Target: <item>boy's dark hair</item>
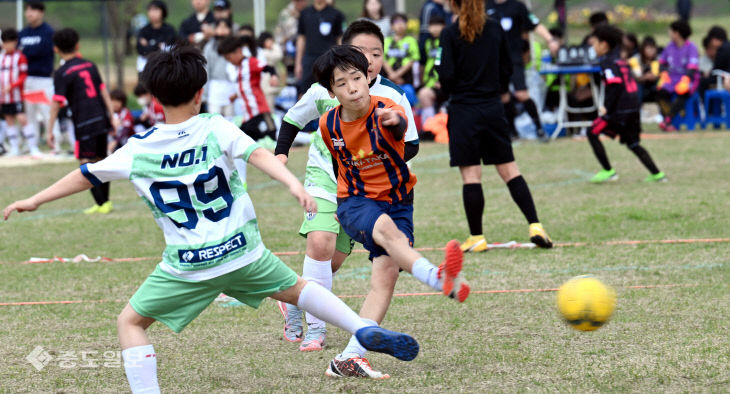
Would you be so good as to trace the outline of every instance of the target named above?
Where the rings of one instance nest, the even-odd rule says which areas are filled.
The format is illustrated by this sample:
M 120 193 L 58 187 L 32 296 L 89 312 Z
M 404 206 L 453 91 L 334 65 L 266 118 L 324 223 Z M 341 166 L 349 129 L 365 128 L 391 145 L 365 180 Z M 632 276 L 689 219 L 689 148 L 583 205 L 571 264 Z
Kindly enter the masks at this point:
M 609 22 L 608 18 L 605 12 L 601 11 L 597 11 L 599 12 L 595 12 L 589 16 L 589 23 L 592 28 L 595 28 L 603 24 L 608 24 Z
M 446 25 L 446 22 L 443 16 L 439 15 L 434 15 L 429 18 L 428 25 Z
M 139 82 L 135 87 L 133 91 L 133 94 L 137 97 L 150 93 L 146 86 L 143 83 Z
M 728 41 L 728 40 L 727 32 L 723 27 L 715 25 L 710 28 L 707 34 L 707 36 L 709 40 L 716 39 L 721 41 L 724 42 Z
M 274 39 L 274 37 L 270 32 L 266 31 L 263 31 L 259 36 L 257 40 L 257 46 L 263 48 L 266 41 L 266 40 L 270 39 Z
M 45 6 L 43 2 L 41 1 L 36 1 L 32 0 L 26 2 L 25 7 L 24 9 L 28 9 L 28 8 L 40 11 L 45 12 Z
M 563 30 L 559 27 L 553 27 L 549 29 L 550 34 L 556 39 L 561 39 L 564 37 L 564 33 Z
M 118 88 L 113 90 L 110 93 L 110 98 L 117 101 L 121 102 L 124 107 L 128 106 L 127 105 L 127 95 L 122 89 Z
M 402 13 L 395 13 L 391 18 L 391 24 L 395 23 L 397 19 L 398 20 L 399 19 L 405 22 L 406 24 L 408 21 L 408 17 L 406 14 Z
M 599 41 L 606 42 L 611 50 L 615 49 L 617 47 L 621 46 L 623 39 L 623 32 L 619 29 L 614 26 L 610 25 L 601 25 L 594 31 L 593 36 Z
M 384 47 L 384 37 L 382 32 L 380 28 L 376 25 L 370 21 L 366 20 L 358 20 L 351 23 L 348 27 L 343 34 L 342 39 L 343 44 L 350 45 L 355 36 L 362 35 L 360 34 L 372 35 L 378 38 Z
M 685 21 L 681 20 L 677 20 L 670 24 L 670 29 L 678 33 L 685 40 L 692 34 L 692 30 L 689 24 Z
M 220 18 L 215 20 L 214 25 L 217 27 L 220 23 L 224 23 L 225 24 L 231 29 L 233 28 L 232 20 L 229 18 Z
M 334 81 L 334 69 L 345 70 L 355 69 L 363 73 L 364 77 L 368 75 L 368 61 L 364 54 L 356 47 L 349 45 L 342 45 L 338 46 L 334 46 L 314 61 L 313 72 L 317 81 L 329 91 L 332 91 L 332 84 Z
M 150 92 L 163 106 L 177 106 L 187 103 L 193 99 L 195 95 L 207 83 L 206 60 L 198 48 L 188 45 L 183 46 L 174 46 L 168 51 L 156 51 L 149 55 L 147 64 L 140 77 Z
M 241 25 L 238 30 L 239 32 L 248 31 L 252 34 L 250 35 L 255 35 L 255 31 L 252 25 L 248 24 L 243 24 L 245 25 Z
M 253 37 L 249 36 L 230 36 L 221 40 L 218 45 L 217 51 L 219 55 L 223 56 L 227 54 L 235 52 L 236 50 L 240 50 L 244 46 L 248 47 L 251 54 L 254 58 L 257 54 L 256 42 Z
M 53 45 L 58 48 L 59 51 L 63 53 L 68 54 L 75 52 L 77 44 L 79 43 L 79 36 L 77 32 L 73 29 L 69 28 L 65 28 L 55 32 L 52 37 Z
M 18 33 L 16 29 L 12 28 L 4 28 L 1 33 L 0 36 L 3 42 L 18 41 Z
M 161 0 L 153 0 L 149 2 L 147 6 L 147 10 L 154 7 L 160 9 L 162 13 L 162 19 L 164 20 L 167 18 L 168 12 L 167 6 L 165 2 Z

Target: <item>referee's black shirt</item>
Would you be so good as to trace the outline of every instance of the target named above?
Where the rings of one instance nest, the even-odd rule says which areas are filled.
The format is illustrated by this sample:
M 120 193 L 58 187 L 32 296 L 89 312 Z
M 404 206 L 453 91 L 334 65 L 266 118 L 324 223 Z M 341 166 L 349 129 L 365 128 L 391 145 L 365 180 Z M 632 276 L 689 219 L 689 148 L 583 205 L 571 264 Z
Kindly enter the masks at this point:
M 474 104 L 483 103 L 508 90 L 509 81 L 513 68 L 506 36 L 500 24 L 488 17 L 483 30 L 471 44 L 461 37 L 458 20 L 443 30 L 440 39 L 442 51 L 440 62 L 437 68 L 441 85 L 444 92 L 450 95 L 450 103 L 459 104 Z

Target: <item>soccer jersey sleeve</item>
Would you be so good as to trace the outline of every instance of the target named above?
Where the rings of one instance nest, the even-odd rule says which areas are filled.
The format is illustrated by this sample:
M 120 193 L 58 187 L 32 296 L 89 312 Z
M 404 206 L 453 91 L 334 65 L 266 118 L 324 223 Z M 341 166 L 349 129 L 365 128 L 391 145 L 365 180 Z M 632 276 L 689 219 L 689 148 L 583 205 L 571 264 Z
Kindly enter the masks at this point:
M 133 155 L 130 149 L 131 144 L 127 144 L 103 160 L 93 163 L 88 163 L 81 165 L 80 169 L 83 175 L 95 186 L 111 181 L 129 178 L 132 168 Z
M 61 104 L 62 105 L 66 100 L 66 82 L 63 76 L 64 73 L 59 69 L 54 75 L 54 93 L 53 100 Z
M 296 104 L 288 110 L 283 120 L 286 122 L 298 127 L 301 130 L 311 121 L 319 118 L 319 112 L 316 103 L 324 88 L 321 85 L 317 84 L 311 86 Z
M 412 108 L 404 92 L 403 94 L 399 96 L 395 103 L 402 107 L 404 116 L 408 122 L 406 132 L 404 137 L 404 141 L 409 143 L 418 144 L 419 142 L 418 132 L 416 127 L 414 118 Z
M 213 127 L 214 132 L 219 143 L 224 152 L 231 160 L 241 158 L 247 162 L 252 152 L 261 147 L 252 139 L 232 123 L 221 117 L 216 117 L 216 123 Z

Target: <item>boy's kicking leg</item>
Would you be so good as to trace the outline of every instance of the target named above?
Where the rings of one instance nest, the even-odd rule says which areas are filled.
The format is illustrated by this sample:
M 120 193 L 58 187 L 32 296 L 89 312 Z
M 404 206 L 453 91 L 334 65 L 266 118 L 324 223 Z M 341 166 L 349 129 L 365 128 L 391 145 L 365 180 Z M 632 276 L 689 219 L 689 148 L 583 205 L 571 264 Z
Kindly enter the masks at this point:
M 160 391 L 157 379 L 157 359 L 155 351 L 148 338 L 145 331 L 155 320 L 138 314 L 128 303 L 117 319 L 118 334 L 122 350 L 122 357 L 127 378 L 133 393 L 159 393 Z

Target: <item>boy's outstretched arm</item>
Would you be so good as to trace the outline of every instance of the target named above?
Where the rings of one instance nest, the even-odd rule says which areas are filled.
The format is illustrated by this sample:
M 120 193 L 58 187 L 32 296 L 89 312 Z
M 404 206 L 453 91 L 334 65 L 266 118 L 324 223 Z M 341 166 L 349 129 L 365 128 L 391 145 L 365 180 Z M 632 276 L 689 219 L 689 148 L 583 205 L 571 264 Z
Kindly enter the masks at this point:
M 252 152 L 249 157 L 248 162 L 275 180 L 280 182 L 289 188 L 290 193 L 297 199 L 299 203 L 307 212 L 316 213 L 317 209 L 316 203 L 312 196 L 307 193 L 300 181 L 287 169 L 283 163 L 267 150 L 262 148 L 258 148 Z
M 80 169 L 76 169 L 49 187 L 27 199 L 14 202 L 5 208 L 3 213 L 5 221 L 13 211 L 23 212 L 36 210 L 41 205 L 48 202 L 63 198 L 72 194 L 89 189 L 93 186 L 82 173 Z

